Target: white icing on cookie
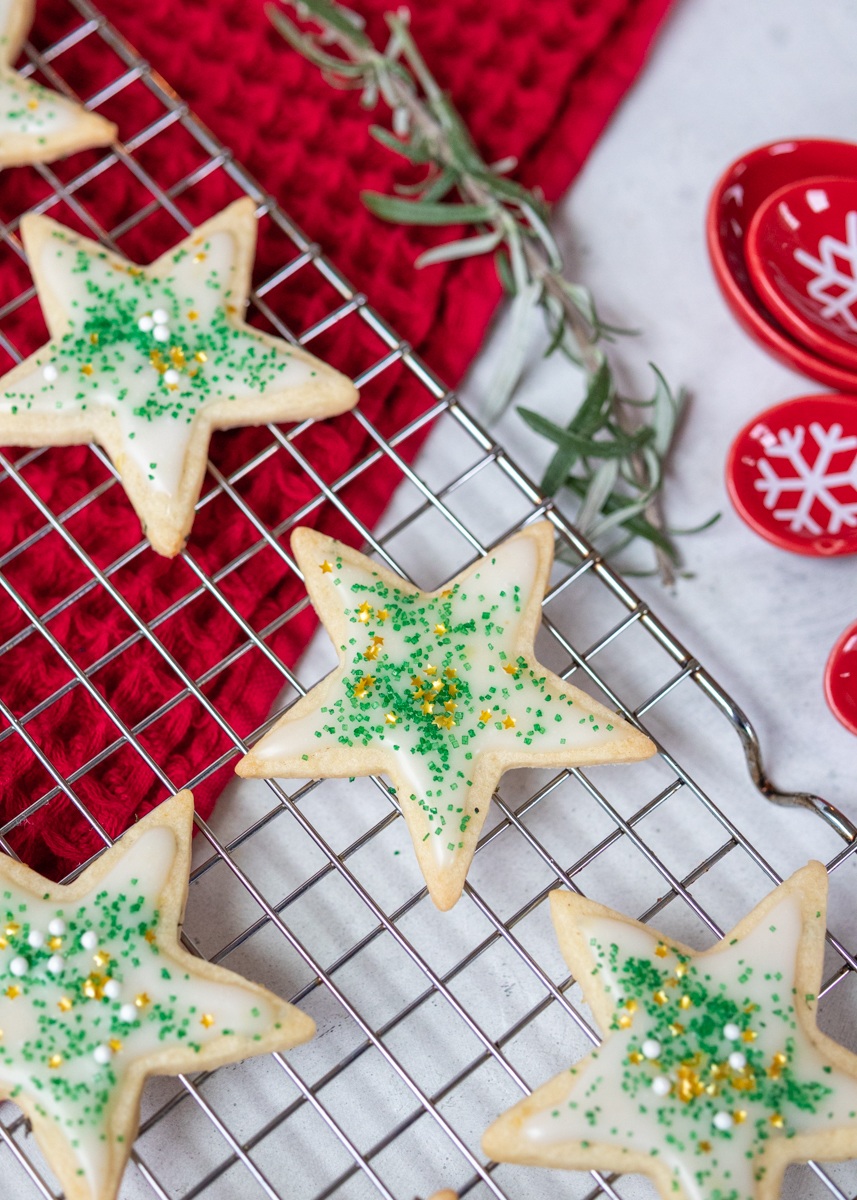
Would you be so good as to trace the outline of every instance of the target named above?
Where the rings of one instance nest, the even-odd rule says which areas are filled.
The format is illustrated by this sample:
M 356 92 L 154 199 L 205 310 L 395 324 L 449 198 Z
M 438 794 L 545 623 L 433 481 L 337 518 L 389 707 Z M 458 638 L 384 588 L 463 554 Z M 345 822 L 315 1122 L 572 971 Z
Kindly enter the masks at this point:
M 794 994 L 795 960 L 803 922 L 797 899 L 786 896 L 748 936 L 712 955 L 687 957 L 641 929 L 609 918 L 580 917 L 577 923 L 587 940 L 605 988 L 618 1001 L 609 1037 L 583 1068 L 572 1068 L 573 1085 L 565 1101 L 527 1120 L 523 1133 L 535 1144 L 575 1141 L 614 1145 L 655 1157 L 667 1164 L 690 1200 L 752 1200 L 755 1179 L 765 1166 L 765 1147 L 771 1140 L 851 1124 L 857 1119 L 857 1081 L 831 1066 L 809 1041 L 795 1015 L 796 1006 L 816 1000 Z
M 474 811 L 467 796 L 481 755 L 488 751 L 509 750 L 516 754 L 605 746 L 627 736 L 627 726 L 594 716 L 583 700 L 551 685 L 515 652 L 521 623 L 538 574 L 535 539 L 523 536 L 504 543 L 466 579 L 435 598 L 406 585 L 391 588 L 375 572 L 334 555 L 314 565 L 335 588 L 350 634 L 339 648 L 347 661 L 346 671 L 317 712 L 279 724 L 253 751 L 260 760 L 309 756 L 327 748 L 381 746 L 395 755 L 399 772 L 409 782 L 399 801 L 422 810 L 425 832 L 439 866 L 448 866 L 463 847 L 461 839 Z
M 5 882 L 0 888 L 0 1078 L 14 1097 L 24 1092 L 43 1116 L 56 1122 L 67 1138 L 94 1193 L 98 1194 L 108 1159 L 107 1125 L 129 1065 L 138 1057 L 177 1046 L 197 1050 L 217 1038 L 236 1034 L 258 1038 L 269 1032 L 274 1018 L 269 1004 L 250 989 L 206 980 L 180 968 L 158 950 L 158 901 L 175 859 L 176 843 L 172 830 L 162 826 L 146 831 L 87 896 L 66 906 L 35 898 Z M 54 956 L 62 959 L 62 972 L 52 970 Z M 34 931 L 44 939 L 36 947 L 30 938 Z
M 95 406 L 108 409 L 119 421 L 124 451 L 156 491 L 176 495 L 195 417 L 206 405 L 223 400 L 238 400 L 305 384 L 317 374 L 311 365 L 293 355 L 287 344 L 273 345 L 231 319 L 237 243 L 230 231 L 216 232 L 174 253 L 169 273 L 155 279 L 147 268 L 114 264 L 115 260 L 80 243 L 70 231 L 56 230 L 43 247 L 41 267 L 48 285 L 66 309 L 69 331 L 39 352 L 36 368 L 0 396 L 0 412 L 21 415 L 62 411 L 80 412 Z

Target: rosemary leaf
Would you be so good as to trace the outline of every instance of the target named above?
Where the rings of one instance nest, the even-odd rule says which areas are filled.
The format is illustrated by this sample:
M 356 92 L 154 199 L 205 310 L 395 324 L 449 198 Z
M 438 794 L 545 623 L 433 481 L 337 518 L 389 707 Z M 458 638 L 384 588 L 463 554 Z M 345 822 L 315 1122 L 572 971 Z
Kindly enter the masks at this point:
M 390 222 L 417 225 L 430 225 L 434 226 L 488 222 L 495 214 L 492 206 L 460 203 L 439 203 L 420 201 L 410 201 L 370 191 L 360 193 L 364 204 L 377 216 Z

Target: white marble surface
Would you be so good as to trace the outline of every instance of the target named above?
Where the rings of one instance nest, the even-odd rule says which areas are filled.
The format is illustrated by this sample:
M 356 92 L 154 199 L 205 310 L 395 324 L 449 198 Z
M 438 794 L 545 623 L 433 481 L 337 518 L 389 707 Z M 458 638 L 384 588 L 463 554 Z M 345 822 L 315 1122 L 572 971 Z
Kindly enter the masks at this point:
M 724 485 L 724 461 L 732 438 L 755 413 L 785 399 L 826 390 L 780 365 L 739 328 L 726 307 L 712 275 L 704 240 L 705 207 L 714 182 L 734 157 L 757 144 L 796 136 L 857 137 L 857 74 L 854 70 L 857 9 L 837 0 L 812 5 L 800 0 L 687 0 L 677 6 L 642 77 L 601 140 L 567 198 L 557 207 L 555 227 L 575 274 L 592 289 L 607 320 L 643 331 L 617 345 L 613 362 L 641 395 L 651 388 L 646 362 L 655 361 L 673 385 L 688 387 L 692 398 L 665 493 L 667 520 L 677 527 L 692 527 L 719 510 L 723 518 L 711 530 L 681 542 L 693 580 L 682 580 L 673 595 L 651 580 L 636 583 L 671 628 L 743 705 L 759 731 L 773 775 L 786 787 L 817 790 L 857 819 L 856 741 L 827 710 L 822 688 L 823 665 L 836 638 L 857 616 L 857 562 L 852 556 L 824 562 L 778 550 L 748 530 L 731 508 Z M 568 412 L 569 371 L 553 357 L 533 371 L 520 400 L 559 417 Z M 545 445 L 510 414 L 496 431 L 537 478 L 545 461 Z M 489 375 L 485 361 L 477 366 L 464 396 L 477 402 Z

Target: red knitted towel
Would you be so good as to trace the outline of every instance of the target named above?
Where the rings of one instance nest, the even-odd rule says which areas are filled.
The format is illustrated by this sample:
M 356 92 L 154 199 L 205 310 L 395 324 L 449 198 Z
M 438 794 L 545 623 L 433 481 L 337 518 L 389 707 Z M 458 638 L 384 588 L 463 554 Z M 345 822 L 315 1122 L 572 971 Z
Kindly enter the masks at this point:
M 372 120 L 352 92 L 336 92 L 272 31 L 257 0 L 102 0 L 105 13 L 296 220 L 445 380 L 457 384 L 479 346 L 501 294 L 490 259 L 415 270 L 412 264 L 420 249 L 451 233 L 389 227 L 370 216 L 358 200 L 363 187 L 387 191 L 410 170 L 367 135 Z M 57 785 L 37 750 L 68 780 L 94 761 L 70 786 L 75 796 L 113 837 L 166 796 L 166 789 L 45 636 L 34 629 L 8 589 L 18 594 L 128 727 L 141 726 L 138 740 L 179 788 L 233 748 L 232 740 L 154 648 L 54 531 L 16 552 L 46 521 L 13 480 L 0 481 L 0 680 L 0 699 L 23 724 L 30 744 L 0 715 L 0 821 L 9 822 Z M 517 178 L 555 200 L 568 185 L 641 65 L 669 0 L 434 0 L 413 14 L 413 30 L 430 66 L 464 115 L 487 161 L 517 155 Z M 181 558 L 168 562 L 147 549 L 113 568 L 109 579 L 235 731 L 245 737 L 264 720 L 284 677 L 257 649 L 246 649 L 246 635 Z M 62 790 L 9 833 L 10 844 L 32 866 L 57 878 L 98 849 L 102 842 Z M 262 631 L 302 595 L 299 583 L 268 546 L 222 576 L 219 586 L 245 622 Z M 51 448 L 22 469 L 24 478 L 54 513 L 61 514 L 111 477 L 86 447 Z M 102 569 L 139 543 L 140 528 L 120 487 L 112 484 L 65 525 Z M 245 501 L 270 529 L 314 497 L 317 489 L 281 449 L 236 485 Z M 197 514 L 189 554 L 211 577 L 259 541 L 258 534 L 229 497 L 220 495 Z M 302 434 L 298 447 L 326 480 L 333 481 L 373 448 L 353 417 L 347 414 Z M 152 199 L 145 187 L 126 167 L 115 165 L 75 192 L 73 199 L 111 231 Z M 366 388 L 360 405 L 386 435 L 400 428 L 427 406 L 427 394 L 402 370 L 390 369 Z M 204 156 L 178 125 L 142 145 L 135 155 L 160 186 L 169 187 L 199 167 Z M 310 269 L 266 296 L 273 309 L 296 330 L 305 329 L 340 302 Z M 81 95 L 91 95 L 122 72 L 119 61 L 94 34 L 60 56 L 55 66 Z M 312 344 L 313 350 L 353 376 L 379 357 L 383 348 L 356 316 Z M 164 111 L 139 81 L 101 106 L 126 142 Z M 146 263 L 183 235 L 172 218 L 158 211 L 117 240 L 127 256 Z M 383 461 L 342 496 L 370 527 L 379 516 L 399 479 L 391 464 Z M 239 194 L 220 169 L 178 195 L 177 204 L 196 224 Z M 8 221 L 49 192 L 36 170 L 23 167 L 0 175 L 0 219 Z M 266 429 L 216 434 L 211 457 L 224 474 L 234 470 L 272 440 Z M 27 354 L 46 338 L 37 302 L 32 299 L 0 321 L 0 330 Z M 45 46 L 81 22 L 66 0 L 41 0 L 32 41 Z M 285 663 L 294 664 L 314 624 L 306 610 L 267 637 L 268 644 Z M 267 222 L 261 226 L 256 278 L 263 279 L 291 253 L 283 236 Z M 22 291 L 30 276 L 6 244 L 0 247 L 0 306 Z M 235 765 L 231 758 L 195 786 L 197 808 L 207 816 Z M 385 38 L 382 0 L 355 0 L 376 42 Z M 353 542 L 354 530 L 327 506 L 314 511 L 311 522 Z M 70 180 L 99 155 L 92 151 L 53 166 L 59 179 Z M 87 232 L 80 211 L 63 201 L 49 215 Z M 402 451 L 412 457 L 421 439 L 414 436 Z

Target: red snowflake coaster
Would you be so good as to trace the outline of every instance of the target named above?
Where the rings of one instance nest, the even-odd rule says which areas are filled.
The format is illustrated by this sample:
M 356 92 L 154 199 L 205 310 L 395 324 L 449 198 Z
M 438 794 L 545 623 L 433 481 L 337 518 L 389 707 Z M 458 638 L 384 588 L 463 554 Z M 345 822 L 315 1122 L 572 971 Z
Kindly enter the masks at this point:
M 857 552 L 857 398 L 833 394 L 798 397 L 762 412 L 736 437 L 727 460 L 727 486 L 736 511 L 757 533 L 780 548 L 807 555 L 829 557 Z
M 850 732 L 857 734 L 857 621 L 845 630 L 834 646 L 826 665 L 824 680 L 825 695 L 829 706 L 836 717 Z

